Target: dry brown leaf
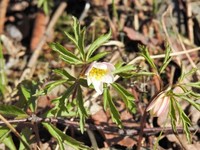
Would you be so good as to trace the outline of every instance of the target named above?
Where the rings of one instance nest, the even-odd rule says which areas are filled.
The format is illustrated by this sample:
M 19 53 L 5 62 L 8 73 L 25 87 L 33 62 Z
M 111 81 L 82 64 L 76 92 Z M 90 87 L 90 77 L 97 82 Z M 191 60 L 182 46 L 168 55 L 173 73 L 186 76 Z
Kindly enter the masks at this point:
M 45 15 L 44 12 L 39 11 L 38 13 L 37 11 L 37 15 L 35 20 L 34 27 L 31 40 L 30 47 L 33 52 L 39 43 L 41 39 L 45 32 L 47 24 L 49 20 L 49 16 Z
M 112 145 L 117 144 L 128 147 L 131 147 L 136 144 L 136 141 L 133 139 L 127 136 L 121 136 L 117 133 L 112 133 L 112 131 L 109 133 L 102 130 L 101 133 L 105 139 L 107 147 Z M 132 127 L 137 125 L 134 123 L 132 114 L 131 114 L 126 110 L 125 105 L 123 102 L 119 101 L 117 101 L 117 105 L 116 103 L 117 108 L 120 113 L 121 120 L 122 120 L 124 128 L 125 127 Z M 98 125 L 109 125 L 107 126 L 112 127 L 113 125 L 113 123 L 110 117 L 109 112 L 107 115 L 105 111 L 101 110 L 96 113 L 97 114 L 92 115 L 92 118 L 95 124 Z

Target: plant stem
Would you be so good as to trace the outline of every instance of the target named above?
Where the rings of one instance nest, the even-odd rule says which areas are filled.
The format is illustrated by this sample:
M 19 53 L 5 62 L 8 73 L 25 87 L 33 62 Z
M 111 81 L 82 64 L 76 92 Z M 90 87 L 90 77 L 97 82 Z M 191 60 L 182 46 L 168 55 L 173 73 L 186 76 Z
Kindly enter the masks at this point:
M 27 145 L 26 141 L 23 140 L 21 136 L 18 132 L 6 119 L 0 114 L 0 120 L 2 120 L 11 131 L 18 137 L 26 148 L 26 149 L 30 150 L 30 148 L 28 144 Z

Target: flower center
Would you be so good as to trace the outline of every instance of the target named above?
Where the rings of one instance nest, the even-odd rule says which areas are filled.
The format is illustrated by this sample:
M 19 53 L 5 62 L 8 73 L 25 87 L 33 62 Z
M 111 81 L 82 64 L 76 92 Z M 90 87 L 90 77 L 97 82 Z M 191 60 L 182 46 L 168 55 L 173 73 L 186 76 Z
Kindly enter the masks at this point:
M 89 76 L 95 78 L 96 80 L 100 80 L 103 76 L 105 76 L 108 71 L 107 69 L 101 69 L 93 67 L 89 73 Z

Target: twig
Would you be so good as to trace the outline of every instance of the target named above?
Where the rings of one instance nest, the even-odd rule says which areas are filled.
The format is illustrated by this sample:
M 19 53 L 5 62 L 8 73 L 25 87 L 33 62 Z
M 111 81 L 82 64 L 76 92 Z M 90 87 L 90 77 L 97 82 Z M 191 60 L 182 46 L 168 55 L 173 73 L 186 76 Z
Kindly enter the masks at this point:
M 194 38 L 193 27 L 192 12 L 191 1 L 190 0 L 186 0 L 186 10 L 187 20 L 188 34 L 189 40 L 192 42 L 190 43 L 194 43 Z
M 162 14 L 162 20 L 161 21 L 164 32 L 166 36 L 168 42 L 170 46 L 174 53 L 175 52 L 177 51 L 173 48 L 173 45 L 171 41 L 168 33 L 167 30 L 164 19 L 165 15 L 166 17 L 167 12 L 171 10 L 173 8 L 169 6 L 166 11 Z M 181 62 L 179 58 L 177 56 L 176 59 L 179 65 L 181 65 Z
M 119 134 L 117 135 L 126 136 L 133 136 L 138 135 L 141 128 L 140 126 L 126 127 L 122 128 L 124 129 L 120 129 L 115 125 L 109 126 L 104 124 L 102 125 L 104 126 L 91 124 L 86 122 L 85 127 L 91 130 L 102 130 L 106 133 Z M 15 124 L 28 122 L 33 123 L 34 121 L 38 123 L 40 122 L 44 122 L 57 123 L 65 125 L 70 125 L 75 127 L 79 127 L 79 122 L 78 120 L 74 121 L 67 120 L 66 118 L 43 118 L 35 116 L 36 117 L 31 117 L 24 119 L 6 120 L 9 124 Z M 155 128 L 145 128 L 143 129 L 143 133 L 147 135 L 154 135 L 162 131 L 163 131 L 164 134 L 174 134 L 173 129 L 170 127 L 165 127 L 164 129 L 161 127 Z M 192 127 L 188 129 L 192 132 L 200 132 L 200 129 Z M 185 130 L 181 127 L 177 127 L 177 133 L 183 133 L 184 131 Z M 7 124 L 3 121 L 0 121 L 0 126 L 5 125 Z
M 41 148 L 40 139 L 38 127 L 38 124 L 37 123 L 33 123 L 33 126 L 36 138 L 37 145 L 40 149 Z
M 144 131 L 145 126 L 146 122 L 147 113 L 146 108 L 148 107 L 146 107 L 142 116 L 141 122 L 140 125 L 141 123 L 140 128 L 139 135 L 137 143 L 137 150 L 140 150 L 142 143 L 142 142 Z
M 1 0 L 0 3 L 0 34 L 4 33 L 3 32 L 5 20 L 6 13 L 9 1 L 10 0 Z
M 30 59 L 26 69 L 24 71 L 20 79 L 20 82 L 26 77 L 28 72 L 29 72 L 29 68 L 32 73 L 33 73 L 35 68 L 34 68 L 36 64 L 38 58 L 42 49 L 43 45 L 45 44 L 46 40 L 49 35 L 50 31 L 52 30 L 60 16 L 61 16 L 67 5 L 66 2 L 62 2 L 57 9 L 52 18 L 45 32 L 45 33 L 42 38 L 36 49 L 32 55 Z M 31 76 L 32 75 L 29 75 L 29 79 Z
M 98 147 L 96 139 L 93 132 L 88 128 L 86 129 L 88 130 L 86 130 L 90 139 L 92 146 L 94 150 L 98 150 Z
M 12 126 L 8 120 L 6 120 L 0 113 L 0 120 L 2 120 L 2 124 L 3 123 L 16 135 L 21 141 L 26 148 L 26 149 L 30 149 L 29 145 L 24 141 L 16 129 Z

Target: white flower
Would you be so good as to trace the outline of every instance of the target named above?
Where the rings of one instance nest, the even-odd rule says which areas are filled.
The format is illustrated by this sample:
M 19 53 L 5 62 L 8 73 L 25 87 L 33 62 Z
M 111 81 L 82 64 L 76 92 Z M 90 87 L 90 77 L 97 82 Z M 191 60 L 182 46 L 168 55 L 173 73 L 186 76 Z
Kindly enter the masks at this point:
M 165 93 L 166 92 L 162 93 L 154 98 L 153 100 L 147 108 L 147 111 L 150 111 L 153 116 L 157 116 L 158 117 L 168 112 L 169 107 L 170 97 L 165 95 L 167 94 Z
M 109 84 L 114 82 L 114 77 L 112 72 L 116 69 L 115 68 L 113 64 L 105 62 L 93 62 L 89 67 L 87 70 L 85 75 L 87 76 L 87 81 L 88 85 L 89 85 L 93 84 L 94 88 L 99 95 L 103 93 L 103 83 L 105 83 Z

